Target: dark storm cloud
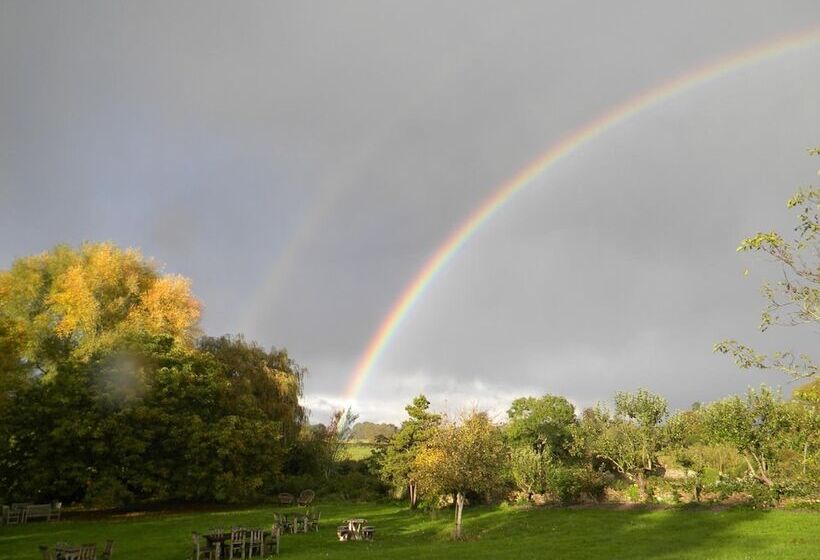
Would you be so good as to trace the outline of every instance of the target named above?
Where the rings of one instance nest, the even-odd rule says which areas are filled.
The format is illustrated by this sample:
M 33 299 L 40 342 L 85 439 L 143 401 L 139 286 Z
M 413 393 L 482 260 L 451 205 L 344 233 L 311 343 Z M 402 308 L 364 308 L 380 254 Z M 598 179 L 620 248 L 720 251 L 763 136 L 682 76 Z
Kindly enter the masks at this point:
M 285 346 L 310 369 L 307 395 L 320 411 L 337 399 L 356 358 L 400 291 L 440 241 L 492 189 L 568 132 L 639 91 L 718 57 L 811 26 L 820 16 L 816 2 L 576 3 L 277 3 L 4 3 L 0 15 L 0 263 L 66 241 L 110 239 L 157 257 L 169 270 L 189 275 L 205 307 L 204 328 L 213 333 L 242 330 L 265 345 Z M 759 282 L 772 270 L 733 254 L 739 237 L 761 228 L 792 226 L 782 203 L 794 187 L 810 180 L 816 168 L 801 150 L 817 142 L 818 104 L 817 47 L 740 70 L 641 114 L 569 157 L 514 200 L 462 250 L 409 316 L 368 382 L 358 406 L 377 420 L 423 389 L 452 408 L 474 403 L 503 409 L 505 400 L 526 392 L 560 392 L 584 405 L 641 384 L 667 393 L 678 406 L 740 390 L 762 378 L 738 374 L 729 362 L 711 354 L 711 343 L 724 336 L 755 339 Z

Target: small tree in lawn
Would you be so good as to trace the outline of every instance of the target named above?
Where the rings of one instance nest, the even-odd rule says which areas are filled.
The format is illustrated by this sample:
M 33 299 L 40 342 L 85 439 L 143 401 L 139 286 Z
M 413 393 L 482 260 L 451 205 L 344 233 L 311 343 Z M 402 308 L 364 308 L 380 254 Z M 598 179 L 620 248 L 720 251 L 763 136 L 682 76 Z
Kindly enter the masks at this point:
M 500 429 L 493 424 L 486 413 L 475 411 L 463 417 L 461 422 L 444 421 L 433 434 L 424 448 L 417 455 L 414 463 L 416 475 L 421 488 L 433 495 L 455 495 L 455 538 L 461 538 L 462 516 L 465 496 L 468 491 L 485 493 L 496 488 L 502 483 L 506 453 Z

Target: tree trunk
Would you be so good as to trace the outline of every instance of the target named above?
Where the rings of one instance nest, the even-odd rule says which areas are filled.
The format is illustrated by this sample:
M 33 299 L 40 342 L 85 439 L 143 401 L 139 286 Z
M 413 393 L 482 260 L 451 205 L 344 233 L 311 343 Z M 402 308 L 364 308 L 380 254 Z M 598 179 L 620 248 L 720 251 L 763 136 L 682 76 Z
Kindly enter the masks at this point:
M 464 495 L 461 491 L 456 494 L 455 507 L 455 530 L 454 535 L 456 539 L 460 539 L 462 534 L 462 514 L 464 502 Z
M 411 480 L 408 485 L 410 502 L 410 509 L 416 509 L 417 505 L 417 484 L 415 480 Z
M 646 502 L 647 499 L 646 482 L 643 471 L 638 471 L 636 478 L 639 489 L 639 495 L 641 502 Z

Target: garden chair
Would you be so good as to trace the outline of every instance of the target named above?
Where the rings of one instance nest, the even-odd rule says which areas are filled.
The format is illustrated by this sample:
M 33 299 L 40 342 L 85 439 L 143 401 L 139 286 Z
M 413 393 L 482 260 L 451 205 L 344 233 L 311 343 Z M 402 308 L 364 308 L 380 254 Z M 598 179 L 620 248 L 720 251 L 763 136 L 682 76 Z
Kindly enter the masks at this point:
M 293 532 L 293 523 L 289 520 L 283 515 L 274 512 L 274 524 L 278 525 L 281 528 L 282 532 Z
M 54 552 L 46 545 L 39 545 L 39 549 L 41 553 L 42 560 L 54 560 L 55 558 Z
M 260 528 L 252 528 L 247 531 L 247 558 L 253 558 L 255 554 L 262 558 L 264 551 L 264 531 Z
M 279 546 L 281 535 L 282 530 L 280 526 L 274 523 L 271 528 L 271 536 L 264 543 L 266 547 L 266 552 L 268 555 L 279 554 Z
M 215 550 L 207 546 L 202 547 L 201 542 L 200 533 L 192 532 L 192 542 L 193 546 L 192 551 L 192 560 L 215 560 L 216 557 Z
M 228 547 L 228 558 L 232 560 L 234 558 L 245 558 L 245 536 L 246 530 L 243 528 L 233 527 L 231 531 L 231 538 Z
M 285 505 L 290 505 L 292 504 L 294 500 L 294 496 L 292 494 L 288 493 L 280 493 L 278 497 L 279 499 L 280 504 Z
M 22 520 L 22 509 L 7 506 L 3 505 L 2 508 L 2 522 L 5 524 L 19 524 Z
M 63 548 L 59 553 L 59 557 L 63 560 L 85 560 L 81 555 L 81 547 L 71 547 L 69 548 Z
M 113 544 L 114 544 L 113 540 L 107 540 L 105 545 L 104 550 L 101 556 L 101 560 L 110 560 L 111 556 L 113 552 Z
M 321 512 L 308 511 L 305 521 L 305 532 L 312 530 L 318 532 L 319 528 L 319 524 L 321 515 Z
M 79 547 L 80 557 L 79 555 L 80 560 L 96 560 L 97 552 L 97 545 L 93 543 L 89 544 L 83 544 Z
M 297 502 L 299 506 L 307 507 L 313 500 L 315 496 L 315 491 L 308 489 L 302 491 L 299 496 Z

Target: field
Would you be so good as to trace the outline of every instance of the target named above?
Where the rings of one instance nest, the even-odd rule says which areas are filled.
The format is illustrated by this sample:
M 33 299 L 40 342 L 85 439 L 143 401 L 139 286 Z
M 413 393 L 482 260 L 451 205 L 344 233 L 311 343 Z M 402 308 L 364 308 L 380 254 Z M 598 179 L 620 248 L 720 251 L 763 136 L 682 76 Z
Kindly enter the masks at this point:
M 449 539 L 452 523 L 449 511 L 442 511 L 433 516 L 425 512 L 411 512 L 399 504 L 332 504 L 317 504 L 323 518 L 319 533 L 284 535 L 280 557 L 297 559 L 332 558 L 414 559 L 425 558 L 605 559 L 752 559 L 775 558 L 779 560 L 820 558 L 820 513 L 807 511 L 781 511 L 682 509 L 649 510 L 643 509 L 522 509 L 511 507 L 465 508 L 465 539 L 457 542 Z M 114 559 L 160 560 L 189 558 L 190 532 L 234 525 L 269 526 L 273 511 L 288 511 L 274 506 L 239 509 L 138 513 L 85 520 L 68 520 L 55 523 L 34 523 L 22 526 L 0 527 L 0 557 L 4 560 L 39 559 L 37 545 L 65 541 L 74 543 L 116 541 Z M 364 517 L 378 529 L 374 542 L 337 542 L 334 527 L 348 517 Z
M 344 454 L 345 458 L 353 460 L 361 460 L 369 457 L 373 449 L 373 444 L 366 442 L 350 442 L 344 445 Z

